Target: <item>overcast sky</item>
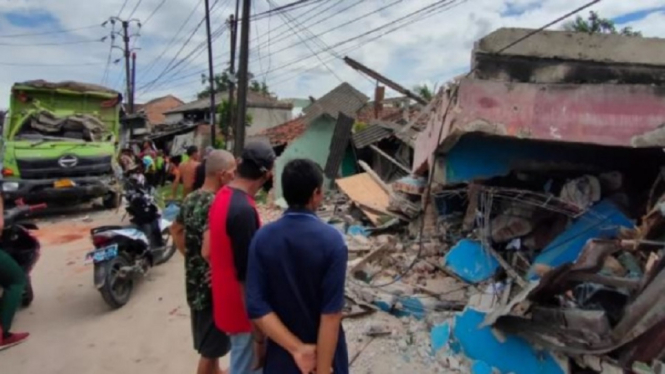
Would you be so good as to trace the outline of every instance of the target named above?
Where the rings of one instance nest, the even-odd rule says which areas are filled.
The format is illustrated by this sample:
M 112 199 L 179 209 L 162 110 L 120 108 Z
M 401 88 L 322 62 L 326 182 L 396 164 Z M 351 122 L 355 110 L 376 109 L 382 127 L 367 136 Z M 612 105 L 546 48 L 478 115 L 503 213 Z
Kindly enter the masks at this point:
M 285 13 L 259 19 L 251 25 L 251 42 L 250 71 L 260 80 L 265 80 L 272 91 L 281 98 L 319 96 L 346 80 L 371 97 L 373 83 L 345 65 L 340 58 L 347 54 L 407 87 L 419 84 L 440 84 L 468 70 L 472 45 L 475 40 L 500 27 L 539 27 L 583 4 L 586 0 L 404 0 L 311 0 L 309 4 Z M 120 30 L 119 25 L 100 25 L 111 16 L 130 17 L 143 21 L 141 31 L 132 23 L 132 34 L 141 34 L 131 44 L 137 49 L 137 73 L 138 103 L 169 93 L 189 102 L 202 87 L 200 75 L 207 71 L 207 53 L 200 47 L 205 41 L 205 23 L 193 32 L 202 21 L 204 10 L 203 0 L 111 0 L 91 1 L 69 0 L 0 0 L 0 108 L 7 107 L 10 88 L 14 82 L 33 79 L 86 81 L 124 90 L 124 62 L 114 63 L 123 53 L 113 48 L 108 67 L 111 38 L 101 41 L 104 36 Z M 662 0 L 605 0 L 591 8 L 622 26 L 631 26 L 648 37 L 665 37 L 665 7 Z M 212 29 L 218 37 L 213 44 L 216 73 L 228 68 L 229 60 L 229 35 L 224 22 L 235 6 L 235 0 L 210 0 L 212 7 Z M 254 0 L 252 14 L 258 14 L 293 0 Z M 122 41 L 117 37 L 114 42 L 119 46 Z

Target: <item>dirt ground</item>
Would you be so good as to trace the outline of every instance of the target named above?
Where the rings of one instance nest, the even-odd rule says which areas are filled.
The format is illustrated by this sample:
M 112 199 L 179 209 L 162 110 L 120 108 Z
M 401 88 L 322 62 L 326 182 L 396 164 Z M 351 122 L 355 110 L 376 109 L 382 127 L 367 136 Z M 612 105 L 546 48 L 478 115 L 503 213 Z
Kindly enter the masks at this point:
M 193 373 L 198 357 L 192 348 L 189 315 L 184 289 L 184 269 L 181 256 L 177 254 L 168 263 L 153 269 L 149 276 L 137 284 L 130 302 L 120 310 L 110 310 L 93 285 L 92 266 L 84 264 L 84 256 L 91 247 L 88 235 L 90 228 L 98 225 L 119 223 L 120 217 L 108 212 L 97 212 L 85 216 L 63 217 L 38 221 L 40 228 L 38 235 L 42 243 L 42 256 L 33 274 L 35 301 L 29 308 L 20 311 L 16 317 L 15 330 L 31 332 L 29 341 L 0 353 L 0 372 L 20 374 L 47 373 L 51 374 L 92 373 L 151 373 L 174 374 Z
M 36 220 L 40 228 L 37 234 L 42 244 L 42 256 L 32 275 L 35 294 L 34 304 L 17 314 L 14 331 L 29 331 L 32 335 L 26 343 L 0 352 L 0 372 L 16 374 L 112 374 L 145 373 L 176 374 L 194 373 L 198 357 L 192 347 L 189 313 L 184 290 L 184 268 L 182 258 L 178 253 L 167 263 L 153 269 L 148 277 L 137 283 L 130 302 L 120 310 L 110 310 L 93 284 L 92 265 L 84 265 L 84 255 L 90 250 L 89 231 L 91 227 L 120 223 L 120 216 L 110 212 L 93 212 Z M 378 315 L 369 318 L 345 321 L 350 358 L 360 352 L 350 372 L 359 374 L 380 373 L 428 373 L 436 371 L 419 363 L 415 354 L 398 346 L 399 340 L 391 337 L 377 339 L 367 346 L 365 332 Z M 222 366 L 228 367 L 228 356 L 223 359 Z

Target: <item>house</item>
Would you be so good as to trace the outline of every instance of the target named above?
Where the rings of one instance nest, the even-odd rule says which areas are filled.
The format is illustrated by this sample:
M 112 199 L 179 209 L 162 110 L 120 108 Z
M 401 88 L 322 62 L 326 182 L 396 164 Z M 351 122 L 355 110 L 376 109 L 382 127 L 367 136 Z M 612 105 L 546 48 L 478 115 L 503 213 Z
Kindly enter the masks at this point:
M 292 104 L 282 102 L 272 97 L 249 91 L 247 94 L 247 113 L 252 119 L 252 123 L 246 130 L 247 136 L 251 136 L 261 131 L 278 125 L 290 120 L 292 117 Z M 166 119 L 166 123 L 176 123 L 182 120 L 189 120 L 195 122 L 209 122 L 210 112 L 210 98 L 206 97 L 189 103 L 184 104 L 165 112 Z M 215 93 L 215 103 L 219 104 L 228 99 L 228 92 Z
M 134 111 L 137 114 L 144 114 L 148 122 L 148 127 L 152 128 L 156 125 L 164 124 L 166 121 L 166 117 L 164 113 L 183 105 L 185 103 L 178 98 L 172 95 L 166 95 L 166 96 L 155 98 L 143 104 L 135 104 Z
M 355 160 L 349 147 L 350 143 L 351 127 L 346 131 L 336 131 L 337 126 L 348 126 L 343 119 L 354 118 L 359 110 L 365 106 L 369 98 L 349 84 L 344 82 L 304 109 L 303 116 L 275 127 L 258 132 L 252 139 L 266 139 L 281 153 L 275 164 L 275 180 L 280 180 L 285 164 L 289 161 L 296 158 L 308 158 L 316 162 L 323 168 L 330 168 L 329 160 L 335 159 L 339 162 L 342 175 L 355 173 Z M 278 204 L 283 196 L 280 183 L 275 183 L 274 196 Z M 328 178 L 325 183 L 330 183 Z

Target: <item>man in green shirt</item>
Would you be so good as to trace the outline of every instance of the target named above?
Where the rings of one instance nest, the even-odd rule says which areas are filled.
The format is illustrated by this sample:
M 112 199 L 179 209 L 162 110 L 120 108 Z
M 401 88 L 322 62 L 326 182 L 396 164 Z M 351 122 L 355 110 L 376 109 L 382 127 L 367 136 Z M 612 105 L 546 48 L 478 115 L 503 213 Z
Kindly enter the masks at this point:
M 233 179 L 235 171 L 235 161 L 233 155 L 227 151 L 219 150 L 211 152 L 206 165 L 206 178 L 202 187 L 188 195 L 183 202 L 179 215 L 171 228 L 172 236 L 177 247 L 185 257 L 186 285 L 187 300 L 191 310 L 192 330 L 194 341 L 194 347 L 201 355 L 198 367 L 197 374 L 219 374 L 219 358 L 223 357 L 230 349 L 229 337 L 215 326 L 212 310 L 212 295 L 209 280 L 209 265 L 207 260 L 202 254 L 203 234 L 208 228 L 208 212 L 218 190 Z

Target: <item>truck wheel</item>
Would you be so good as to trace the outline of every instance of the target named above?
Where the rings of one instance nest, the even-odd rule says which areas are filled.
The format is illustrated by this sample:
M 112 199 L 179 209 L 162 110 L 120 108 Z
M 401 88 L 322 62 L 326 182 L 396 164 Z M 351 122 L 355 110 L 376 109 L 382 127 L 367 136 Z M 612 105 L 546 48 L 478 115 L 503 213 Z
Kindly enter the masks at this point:
M 103 197 L 102 203 L 103 202 L 104 209 L 117 209 L 120 205 L 120 195 L 116 193 L 110 193 Z

